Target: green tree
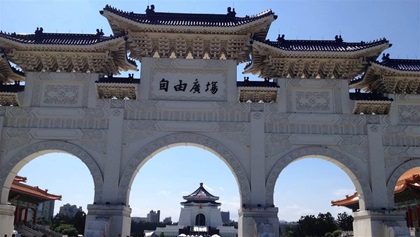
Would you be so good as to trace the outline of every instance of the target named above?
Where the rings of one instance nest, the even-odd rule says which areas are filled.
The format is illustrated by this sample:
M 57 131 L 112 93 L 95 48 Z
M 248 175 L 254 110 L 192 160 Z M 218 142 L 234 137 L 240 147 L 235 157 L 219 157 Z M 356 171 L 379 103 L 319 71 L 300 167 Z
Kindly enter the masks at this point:
M 74 228 L 72 224 L 61 224 L 55 228 L 54 231 L 55 231 L 62 234 L 70 236 L 77 236 L 78 234 L 77 230 Z
M 302 216 L 298 222 L 297 231 L 297 236 L 313 236 L 320 237 L 325 236 L 325 234 L 330 232 L 331 234 L 335 229 L 336 231 L 337 227 L 335 223 L 335 218 L 328 212 L 324 214 L 323 213 L 319 213 L 317 217 L 313 215 Z
M 336 230 L 332 233 L 333 235 L 333 237 L 339 237 L 342 233 L 344 231 L 340 230 Z
M 344 231 L 352 231 L 353 229 L 353 220 L 354 220 L 352 216 L 347 214 L 346 212 L 342 213 L 339 213 L 337 216 L 337 223 L 338 227 Z
M 85 225 L 86 219 L 86 213 L 82 211 L 78 211 L 75 215 L 73 219 L 72 218 L 72 223 L 74 227 L 77 231 L 80 234 L 84 234 Z
M 299 237 L 298 233 L 297 228 L 296 226 L 289 226 L 285 227 L 280 236 L 283 237 Z

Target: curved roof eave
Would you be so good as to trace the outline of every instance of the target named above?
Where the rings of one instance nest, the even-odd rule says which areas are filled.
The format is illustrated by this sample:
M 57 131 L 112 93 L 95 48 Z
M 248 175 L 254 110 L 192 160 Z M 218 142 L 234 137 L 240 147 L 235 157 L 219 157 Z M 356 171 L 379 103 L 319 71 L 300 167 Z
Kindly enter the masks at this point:
M 400 74 L 416 76 L 420 75 L 420 71 L 415 71 L 401 70 L 391 67 L 384 65 L 383 65 L 380 63 L 375 62 L 371 62 L 371 65 L 369 67 L 381 69 L 391 72 L 394 72 Z
M 97 51 L 110 45 L 114 44 L 112 48 L 118 49 L 120 46 L 126 42 L 125 36 L 121 36 L 91 44 L 84 45 L 76 44 L 50 44 L 28 43 L 22 43 L 18 41 L 3 37 L 0 36 L 0 47 L 2 44 L 2 39 L 7 45 L 11 45 L 9 47 L 13 45 L 18 48 L 27 50 L 30 49 L 46 49 L 44 48 L 52 49 L 56 49 L 62 51 L 70 51 L 73 49 Z
M 185 33 L 186 32 L 220 33 L 225 34 L 236 34 L 239 32 L 243 32 L 243 34 L 250 33 L 259 33 L 262 31 L 256 32 L 247 32 L 246 29 L 255 26 L 262 25 L 266 36 L 268 33 L 269 27 L 265 27 L 271 24 L 277 16 L 273 14 L 265 16 L 248 23 L 240 25 L 230 26 L 199 26 L 201 25 L 194 26 L 172 25 L 145 24 L 127 18 L 106 10 L 104 10 L 102 14 L 105 18 L 107 18 L 110 24 L 114 34 L 117 34 L 125 31 L 127 29 L 123 29 L 114 26 L 113 22 L 114 18 L 119 22 L 125 22 L 130 25 L 134 26 L 141 29 L 146 29 L 152 31 L 158 31 L 155 29 L 160 29 L 160 31 Z
M 344 57 L 342 56 L 350 57 L 354 57 L 372 52 L 375 52 L 377 58 L 381 52 L 386 49 L 390 47 L 389 43 L 387 42 L 362 49 L 358 50 L 344 51 L 312 50 L 311 51 L 307 50 L 284 50 L 257 40 L 253 40 L 252 47 L 262 47 L 271 50 L 279 55 L 286 56 L 296 55 L 297 56 L 337 56 Z

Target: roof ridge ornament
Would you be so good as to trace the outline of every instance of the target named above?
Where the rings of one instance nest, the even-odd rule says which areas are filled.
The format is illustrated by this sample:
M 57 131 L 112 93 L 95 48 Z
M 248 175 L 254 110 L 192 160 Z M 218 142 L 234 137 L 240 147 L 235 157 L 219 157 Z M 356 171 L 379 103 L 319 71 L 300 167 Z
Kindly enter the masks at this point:
M 96 36 L 99 40 L 103 35 L 104 37 L 104 34 L 102 29 L 98 30 L 100 29 L 96 29 Z
M 343 40 L 341 36 L 342 35 L 337 35 L 336 34 L 335 39 L 336 42 L 341 44 L 342 42 L 343 44 Z
M 145 11 L 147 15 L 155 13 L 155 7 L 152 3 L 152 6 L 151 4 L 149 9 L 149 4 L 147 7 Z
M 231 9 L 233 8 L 229 7 L 227 9 L 227 15 L 228 17 L 232 17 L 232 18 L 236 17 L 236 15 L 235 8 Z
M 390 55 L 388 52 L 387 54 L 383 53 L 382 58 L 382 62 L 386 62 L 386 61 L 390 60 Z
M 285 35 L 284 34 L 280 35 L 279 33 L 277 40 L 279 43 L 286 41 L 285 40 Z
M 35 31 L 35 38 L 38 38 L 42 36 L 43 32 L 43 28 L 41 27 L 37 27 L 37 29 Z

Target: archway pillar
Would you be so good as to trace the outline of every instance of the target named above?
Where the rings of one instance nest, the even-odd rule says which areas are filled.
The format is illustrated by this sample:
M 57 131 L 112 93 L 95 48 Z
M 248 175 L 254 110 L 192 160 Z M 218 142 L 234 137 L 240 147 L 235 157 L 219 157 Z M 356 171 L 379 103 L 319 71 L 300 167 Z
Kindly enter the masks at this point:
M 250 149 L 251 161 L 251 199 L 251 203 L 244 203 L 247 205 L 257 205 L 266 206 L 266 200 L 265 196 L 266 192 L 265 172 L 266 174 L 265 165 L 265 136 L 264 117 L 264 113 L 260 111 L 255 112 L 251 112 L 251 133 L 250 131 L 251 137 Z M 261 107 L 256 107 L 258 108 L 253 108 L 253 110 L 257 110 Z
M 13 234 L 14 226 L 14 217 L 15 207 L 11 205 L 1 204 L 0 205 L 0 236 L 5 236 L 7 233 L 7 236 L 11 236 Z
M 132 209 L 124 205 L 110 205 L 112 204 L 101 205 L 89 204 L 87 208 L 88 209 L 88 213 L 86 217 L 85 234 L 84 236 L 88 237 L 107 236 L 130 236 L 131 222 L 130 214 Z
M 108 132 L 106 160 L 105 162 L 104 173 L 103 193 L 102 204 L 107 202 L 114 203 L 120 201 L 118 195 L 118 190 L 120 171 L 122 151 L 122 146 L 121 142 L 123 139 L 123 130 L 124 110 L 115 108 L 111 112 L 109 116 L 109 130 Z
M 252 237 L 256 236 L 277 237 L 279 236 L 279 223 L 277 215 L 278 213 L 278 208 L 274 207 L 255 207 L 251 208 L 243 207 L 239 210 L 238 231 L 238 237 Z
M 406 226 L 405 213 L 404 211 L 368 211 L 363 211 L 353 212 L 354 221 L 353 224 L 353 232 L 355 237 L 379 237 L 377 236 L 386 237 L 411 237 L 409 230 Z
M 367 124 L 367 131 L 369 148 L 369 170 L 373 201 L 372 206 L 366 206 L 367 209 L 374 210 L 391 209 L 394 205 L 388 200 L 387 189 L 387 183 L 385 171 L 385 160 L 384 156 L 382 126 L 377 124 Z

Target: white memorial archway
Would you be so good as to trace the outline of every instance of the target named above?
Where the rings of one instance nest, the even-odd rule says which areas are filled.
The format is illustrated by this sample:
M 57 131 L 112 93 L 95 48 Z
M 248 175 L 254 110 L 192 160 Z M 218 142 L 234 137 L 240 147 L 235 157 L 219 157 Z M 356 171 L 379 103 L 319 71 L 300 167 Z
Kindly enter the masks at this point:
M 333 40 L 286 40 L 283 35 L 273 41 L 266 38 L 270 25 L 277 17 L 271 10 L 254 16 L 237 17 L 235 11 L 229 8 L 226 14 L 192 14 L 155 12 L 154 7 L 147 8 L 146 14 L 135 14 L 107 6 L 100 12 L 110 23 L 114 36 L 106 36 L 98 30 L 97 34 L 66 34 L 45 32 L 40 28 L 28 35 L 0 33 L 0 78 L 4 79 L 0 91 L 0 185 L 0 235 L 12 233 L 14 207 L 7 202 L 9 188 L 13 177 L 25 161 L 45 151 L 56 150 L 70 153 L 80 158 L 90 170 L 95 183 L 95 197 L 88 209 L 85 236 L 129 236 L 131 222 L 128 195 L 132 181 L 137 171 L 147 159 L 160 150 L 181 143 L 205 147 L 220 157 L 234 173 L 241 195 L 238 233 L 240 237 L 261 236 L 278 236 L 277 208 L 273 204 L 273 192 L 276 178 L 291 161 L 307 156 L 318 156 L 331 161 L 345 170 L 355 185 L 361 201 L 360 210 L 353 213 L 355 237 L 408 236 L 408 230 L 404 224 L 405 214 L 394 210 L 392 191 L 398 177 L 411 167 L 419 165 L 420 153 L 420 60 L 391 59 L 386 54 L 380 62 L 376 61 L 381 52 L 391 46 L 386 39 L 369 42 L 344 42 L 340 35 Z M 264 81 L 237 80 L 237 64 L 249 61 L 244 73 L 258 74 Z M 126 55 L 141 62 L 141 78 L 112 76 L 122 71 L 137 70 L 138 65 Z M 20 72 L 11 67 L 9 61 L 19 65 L 25 72 Z

